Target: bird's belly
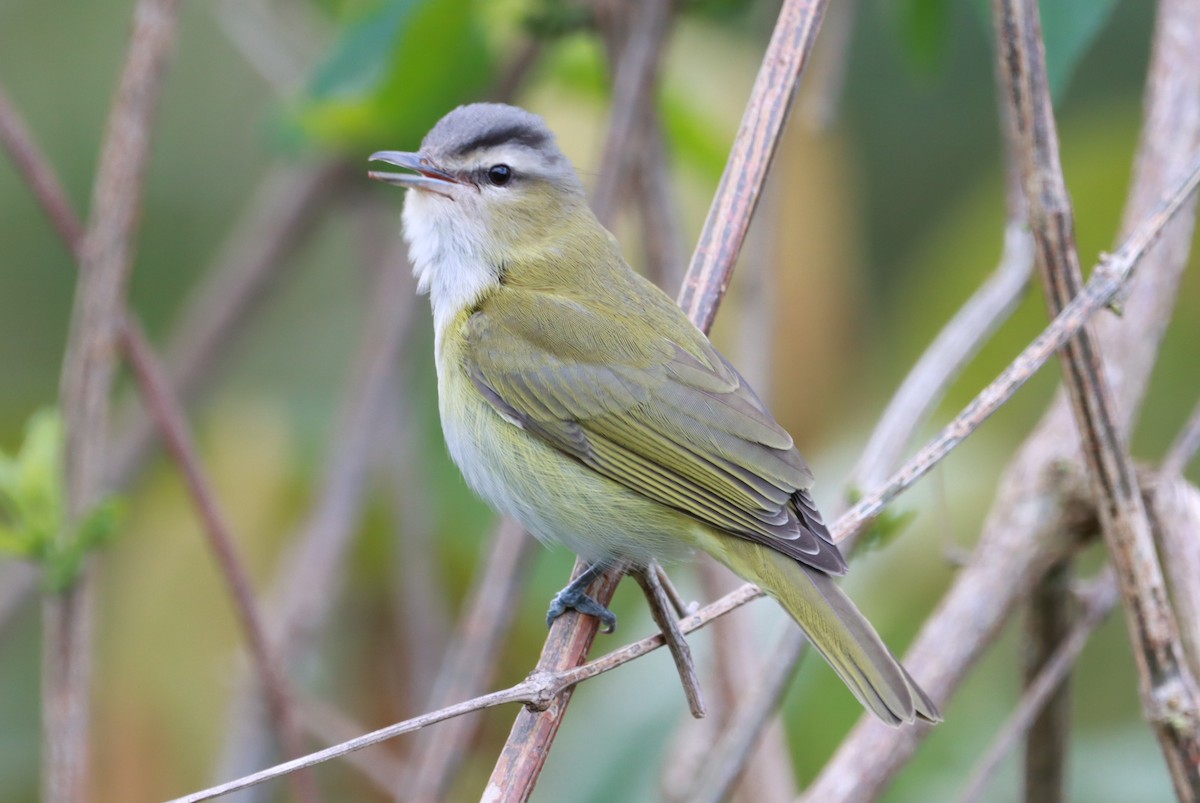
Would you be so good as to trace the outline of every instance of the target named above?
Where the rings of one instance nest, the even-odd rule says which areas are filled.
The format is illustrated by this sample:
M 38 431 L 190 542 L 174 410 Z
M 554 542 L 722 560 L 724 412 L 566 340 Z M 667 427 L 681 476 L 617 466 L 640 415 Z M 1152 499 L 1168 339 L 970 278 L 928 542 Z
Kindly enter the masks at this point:
M 589 562 L 625 559 L 643 566 L 651 558 L 670 559 L 687 552 L 697 523 L 689 517 L 646 498 L 598 474 L 500 416 L 463 375 L 448 376 L 439 369 L 439 403 L 444 436 L 448 449 L 470 487 L 495 509 L 516 519 L 541 541 L 562 543 Z

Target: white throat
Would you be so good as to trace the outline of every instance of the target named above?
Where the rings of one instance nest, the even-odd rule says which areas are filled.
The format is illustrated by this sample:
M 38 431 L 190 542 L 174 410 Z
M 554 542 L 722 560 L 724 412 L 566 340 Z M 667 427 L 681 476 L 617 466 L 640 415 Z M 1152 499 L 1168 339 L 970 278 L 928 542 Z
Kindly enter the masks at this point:
M 442 205 L 452 205 L 459 202 L 418 190 L 408 190 L 402 216 L 405 235 L 419 292 L 429 294 L 433 313 L 436 340 L 439 344 L 445 330 L 462 310 L 475 305 L 488 289 L 498 282 L 497 272 L 486 256 L 487 238 L 482 210 L 448 209 Z

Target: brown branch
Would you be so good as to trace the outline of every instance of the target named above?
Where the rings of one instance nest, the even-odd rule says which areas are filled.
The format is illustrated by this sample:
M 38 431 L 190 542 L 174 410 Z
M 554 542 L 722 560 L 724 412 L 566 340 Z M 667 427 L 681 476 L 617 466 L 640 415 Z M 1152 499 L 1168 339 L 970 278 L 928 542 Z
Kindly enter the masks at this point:
M 1144 715 L 1158 735 L 1179 799 L 1200 800 L 1200 689 L 1183 656 L 1179 634 L 1132 461 L 1116 420 L 1113 401 L 1094 335 L 1087 326 L 1061 352 L 1065 377 L 1104 534 L 1117 574 L 1139 674 Z M 1061 167 L 1036 0 L 996 0 L 994 14 L 1012 116 L 1021 144 L 1023 179 L 1050 311 L 1053 315 L 1081 291 L 1083 282 L 1075 243 L 1073 214 Z
M 141 0 L 134 9 L 131 41 L 117 92 L 113 101 L 93 189 L 91 213 L 81 251 L 81 267 L 65 352 L 60 391 L 61 406 L 66 430 L 64 457 L 66 523 L 57 536 L 60 544 L 75 537 L 72 530 L 104 495 L 108 440 L 107 424 L 109 400 L 116 367 L 117 333 L 124 310 L 144 189 L 143 179 L 149 159 L 150 135 L 177 20 L 178 0 Z M 76 583 L 63 594 L 47 597 L 44 603 L 42 797 L 67 803 L 84 800 L 89 793 L 88 744 L 93 582 L 89 567 Z
M 267 701 L 269 711 L 285 754 L 290 757 L 302 756 L 305 747 L 288 690 L 286 674 L 268 642 L 249 575 L 239 556 L 231 529 L 217 502 L 211 483 L 202 466 L 181 405 L 171 393 L 165 370 L 137 324 L 126 319 L 123 344 L 143 398 L 168 451 L 176 462 L 203 526 L 203 530 L 234 603 L 234 607 Z M 295 791 L 300 800 L 318 801 L 315 778 L 309 773 L 296 776 Z
M 1072 435 L 1071 411 L 1061 393 L 1006 469 L 974 555 L 923 628 L 905 658 L 905 664 L 939 703 L 946 701 L 1037 577 L 1069 550 L 1070 533 L 1085 534 L 1093 529 L 1088 510 L 1071 491 L 1077 477 L 1078 446 Z M 1160 199 L 1176 190 L 1194 162 L 1200 131 L 1200 69 L 1181 69 L 1200 57 L 1200 22 L 1195 4 L 1166 0 L 1157 23 L 1145 103 L 1146 114 L 1121 238 L 1140 237 Z M 1193 222 L 1186 213 L 1167 226 L 1155 246 L 1147 250 L 1141 270 L 1149 279 L 1131 285 L 1123 319 L 1103 318 L 1097 322 L 1114 384 L 1123 431 L 1128 431 L 1136 417 L 1166 324 L 1178 295 L 1178 281 L 1187 262 Z M 811 787 L 810 799 L 823 803 L 877 797 L 924 739 L 925 729 L 891 729 L 861 720 Z M 860 760 L 863 755 L 873 756 L 868 766 Z
M 639 131 L 645 131 L 653 108 L 660 58 L 665 49 L 665 41 L 674 17 L 672 0 L 644 0 L 636 4 L 598 3 L 597 12 L 602 21 L 608 16 L 628 16 L 628 19 L 609 20 L 607 35 L 614 79 L 612 114 L 600 163 L 601 168 L 590 204 L 601 223 L 610 229 L 614 223 L 620 194 L 630 183 L 641 149 L 635 147 Z
M 692 715 L 695 719 L 702 719 L 706 713 L 702 692 L 690 649 L 671 610 L 671 604 L 659 580 L 660 567 L 655 563 L 646 569 L 635 569 L 632 574 L 642 588 L 647 600 L 653 619 L 658 626 L 671 654 L 680 678 L 682 687 Z
M 1066 767 L 1070 729 L 1070 675 L 1064 673 L 1051 695 L 1042 701 L 1041 710 L 1029 727 L 1024 750 L 1024 802 L 1029 803 L 1054 803 L 1065 799 Z M 1068 559 L 1050 568 L 1036 584 L 1030 601 L 1021 660 L 1024 689 L 1028 692 L 1037 681 L 1070 631 L 1073 619 L 1071 585 L 1072 561 Z
M 728 163 L 681 292 L 680 305 L 704 332 L 711 327 L 716 308 L 726 289 L 772 157 L 783 130 L 790 102 L 812 45 L 827 0 L 788 0 L 782 9 L 752 93 Z M 570 697 L 569 692 L 547 712 L 535 713 L 524 711 L 519 714 L 487 787 L 496 800 L 525 800 L 531 792 L 559 727 Z M 596 634 L 597 623 L 592 617 L 562 616 L 554 623 L 538 663 L 542 669 L 580 664 Z M 592 586 L 592 596 L 603 605 L 609 602 L 620 578 L 610 571 Z
M 385 727 L 327 749 L 173 800 L 168 803 L 195 803 L 256 785 L 413 731 L 456 717 L 487 708 L 517 702 L 538 710 L 553 709 L 578 684 L 649 654 L 666 643 L 661 631 L 625 646 L 583 665 L 555 670 L 538 667 L 522 682 L 510 688 L 485 695 Z M 677 622 L 680 630 L 686 636 L 735 609 L 763 595 L 754 587 L 745 587 Z M 571 612 L 560 619 L 579 616 Z M 484 793 L 486 800 L 499 800 Z M 602 576 L 595 583 L 604 583 Z
M 1110 567 L 1088 585 L 1088 589 L 1080 595 L 1084 602 L 1084 609 L 1069 631 L 1026 686 L 1016 709 L 999 731 L 981 761 L 977 764 L 965 789 L 959 798 L 960 803 L 968 803 L 984 799 L 985 789 L 1004 759 L 1019 739 L 1035 725 L 1035 721 L 1067 678 L 1092 633 L 1108 615 L 1119 600 L 1116 577 Z
M 1168 450 L 1162 464 L 1162 474 L 1182 474 L 1196 454 L 1200 449 L 1200 403 L 1198 403 L 1192 412 L 1188 420 Z
M 9 154 L 15 166 L 46 213 L 52 225 L 76 261 L 81 261 L 84 228 L 54 170 L 30 133 L 20 115 L 10 102 L 4 89 L 0 86 L 0 143 Z
M 1164 567 L 1170 596 L 1178 621 L 1184 652 L 1194 673 L 1200 674 L 1200 491 L 1177 474 L 1161 471 L 1142 481 L 1141 486 L 1154 535 Z
M 729 158 L 694 253 L 679 299 L 679 304 L 701 330 L 708 331 L 713 323 L 718 305 L 731 279 L 733 270 L 784 128 L 800 76 L 809 58 L 828 0 L 785 0 L 756 80 Z

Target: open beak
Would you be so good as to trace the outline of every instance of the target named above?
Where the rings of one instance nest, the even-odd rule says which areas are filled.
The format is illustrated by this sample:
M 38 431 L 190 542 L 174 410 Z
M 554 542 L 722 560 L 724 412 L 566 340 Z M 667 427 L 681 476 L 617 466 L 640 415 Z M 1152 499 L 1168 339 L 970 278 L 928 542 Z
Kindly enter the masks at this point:
M 381 151 L 371 154 L 368 161 L 381 161 L 415 172 L 411 173 L 401 173 L 369 171 L 368 178 L 403 187 L 427 190 L 449 197 L 451 186 L 463 183 L 458 178 L 428 164 L 419 153 L 392 151 Z

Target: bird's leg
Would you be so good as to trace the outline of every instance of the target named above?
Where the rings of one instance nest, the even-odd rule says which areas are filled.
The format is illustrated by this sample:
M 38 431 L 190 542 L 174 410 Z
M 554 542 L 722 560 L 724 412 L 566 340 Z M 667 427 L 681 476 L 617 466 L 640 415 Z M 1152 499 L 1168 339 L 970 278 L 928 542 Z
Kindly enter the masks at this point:
M 569 610 L 574 610 L 579 613 L 596 617 L 602 622 L 604 633 L 612 633 L 615 629 L 617 618 L 610 610 L 585 593 L 586 588 L 609 567 L 605 564 L 599 562 L 591 565 L 552 598 L 547 615 L 547 626 L 551 626 L 555 620 Z

